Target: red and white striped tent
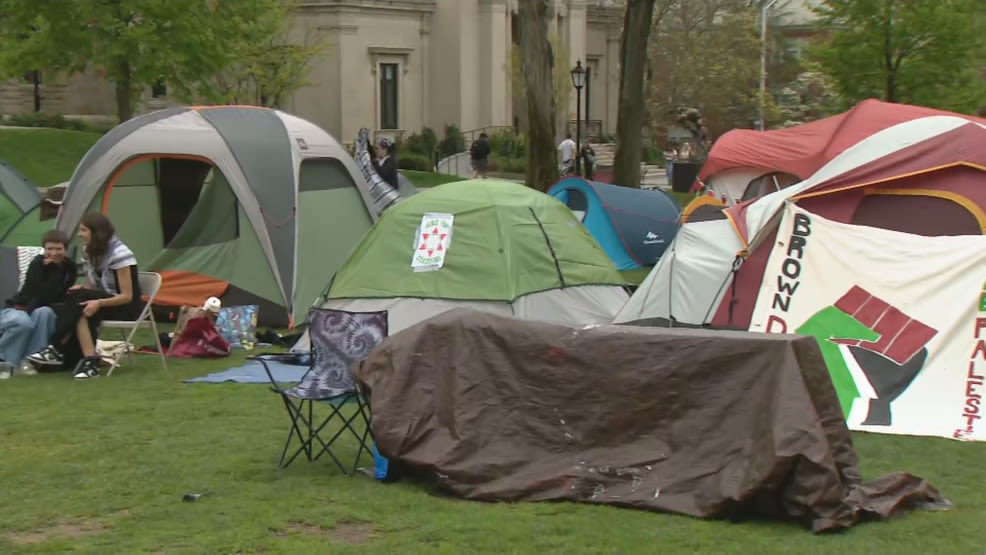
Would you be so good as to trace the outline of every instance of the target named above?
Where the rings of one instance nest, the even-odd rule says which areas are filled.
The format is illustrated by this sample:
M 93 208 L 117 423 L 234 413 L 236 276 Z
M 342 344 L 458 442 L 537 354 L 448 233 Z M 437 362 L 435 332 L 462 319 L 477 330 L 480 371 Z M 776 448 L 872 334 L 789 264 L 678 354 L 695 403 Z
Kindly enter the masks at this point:
M 973 118 L 934 115 L 895 125 L 869 137 L 843 152 L 804 181 L 761 198 L 724 209 L 708 206 L 694 212 L 666 253 L 615 319 L 618 323 L 644 321 L 817 335 L 851 427 L 885 432 L 986 439 L 986 424 L 978 425 L 979 398 L 971 396 L 982 387 L 984 372 L 969 359 L 972 352 L 986 369 L 986 342 L 979 346 L 979 337 L 986 339 L 986 300 L 981 305 L 986 269 L 986 126 Z M 942 417 L 926 418 L 936 405 Z
M 934 115 L 960 115 L 927 107 L 884 102 L 873 98 L 861 102 L 848 111 L 826 118 L 786 128 L 764 131 L 736 129 L 723 134 L 715 143 L 697 177 L 696 185 L 701 186 L 715 198 L 727 205 L 748 201 L 807 179 L 823 166 L 847 149 L 873 134 L 900 123 Z

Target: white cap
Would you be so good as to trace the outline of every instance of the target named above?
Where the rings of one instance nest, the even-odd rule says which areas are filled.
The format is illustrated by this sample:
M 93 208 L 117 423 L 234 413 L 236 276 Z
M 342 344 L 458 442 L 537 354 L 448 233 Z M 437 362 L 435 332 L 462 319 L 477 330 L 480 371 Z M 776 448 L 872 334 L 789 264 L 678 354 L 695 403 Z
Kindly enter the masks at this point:
M 220 310 L 221 306 L 221 301 L 216 297 L 209 297 L 205 302 L 203 306 L 204 309 L 215 312 Z

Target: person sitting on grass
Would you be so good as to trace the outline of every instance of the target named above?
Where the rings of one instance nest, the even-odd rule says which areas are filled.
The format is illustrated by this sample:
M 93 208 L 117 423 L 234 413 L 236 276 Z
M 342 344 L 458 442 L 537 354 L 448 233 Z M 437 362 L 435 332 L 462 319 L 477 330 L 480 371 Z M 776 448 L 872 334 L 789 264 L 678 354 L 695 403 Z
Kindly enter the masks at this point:
M 101 213 L 91 212 L 83 217 L 79 227 L 79 235 L 84 245 L 83 265 L 86 277 L 86 286 L 75 286 L 69 290 L 62 310 L 58 311 L 52 340 L 45 349 L 27 358 L 38 365 L 61 365 L 65 362 L 64 349 L 76 342 L 83 358 L 77 366 L 73 376 L 78 379 L 86 379 L 100 375 L 98 368 L 100 359 L 95 350 L 95 340 L 99 323 L 104 320 L 134 320 L 139 316 L 141 305 L 138 277 L 137 261 L 133 253 L 115 234 L 115 230 L 109 219 Z
M 25 355 L 41 349 L 47 344 L 55 326 L 55 313 L 52 307 L 64 300 L 67 290 L 76 282 L 77 272 L 75 262 L 65 256 L 69 240 L 66 234 L 58 230 L 50 230 L 42 236 L 43 253 L 36 256 L 29 264 L 23 286 L 13 298 L 6 301 L 6 306 L 0 313 L 0 379 L 9 378 L 12 372 L 29 376 L 36 373 L 32 365 L 25 360 Z

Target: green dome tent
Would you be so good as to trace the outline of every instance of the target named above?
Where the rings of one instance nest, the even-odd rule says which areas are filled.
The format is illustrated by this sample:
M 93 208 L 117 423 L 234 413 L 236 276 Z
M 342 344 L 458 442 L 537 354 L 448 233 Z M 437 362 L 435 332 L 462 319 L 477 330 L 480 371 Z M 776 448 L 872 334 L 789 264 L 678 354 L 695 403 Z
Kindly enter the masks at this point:
M 0 244 L 12 246 L 39 246 L 42 234 L 53 226 L 53 222 L 41 222 L 39 209 L 41 196 L 37 188 L 23 175 L 5 162 L 0 161 Z
M 609 323 L 628 298 L 622 277 L 603 250 L 563 203 L 520 184 L 494 180 L 471 180 L 442 185 L 408 198 L 388 210 L 360 241 L 340 268 L 323 298 L 325 307 L 355 311 L 388 310 L 390 334 L 454 307 L 466 307 L 519 317 L 575 326 Z

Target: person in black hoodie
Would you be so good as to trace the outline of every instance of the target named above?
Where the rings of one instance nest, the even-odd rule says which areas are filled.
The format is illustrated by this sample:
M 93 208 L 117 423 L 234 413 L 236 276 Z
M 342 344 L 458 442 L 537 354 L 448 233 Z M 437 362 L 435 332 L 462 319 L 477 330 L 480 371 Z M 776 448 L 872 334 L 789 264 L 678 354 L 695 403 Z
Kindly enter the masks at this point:
M 377 141 L 375 152 L 374 168 L 379 177 L 389 184 L 395 190 L 399 190 L 398 170 L 395 152 L 397 147 L 394 142 L 388 138 L 384 137 Z
M 65 255 L 69 240 L 66 234 L 58 230 L 49 230 L 42 238 L 44 253 L 38 255 L 30 262 L 22 288 L 13 298 L 8 300 L 0 316 L 0 379 L 8 377 L 16 365 L 22 373 L 29 374 L 36 373 L 29 364 L 23 364 L 26 354 L 35 352 L 47 345 L 50 336 L 54 329 L 56 319 L 53 307 L 63 301 L 67 290 L 77 281 L 76 263 Z

